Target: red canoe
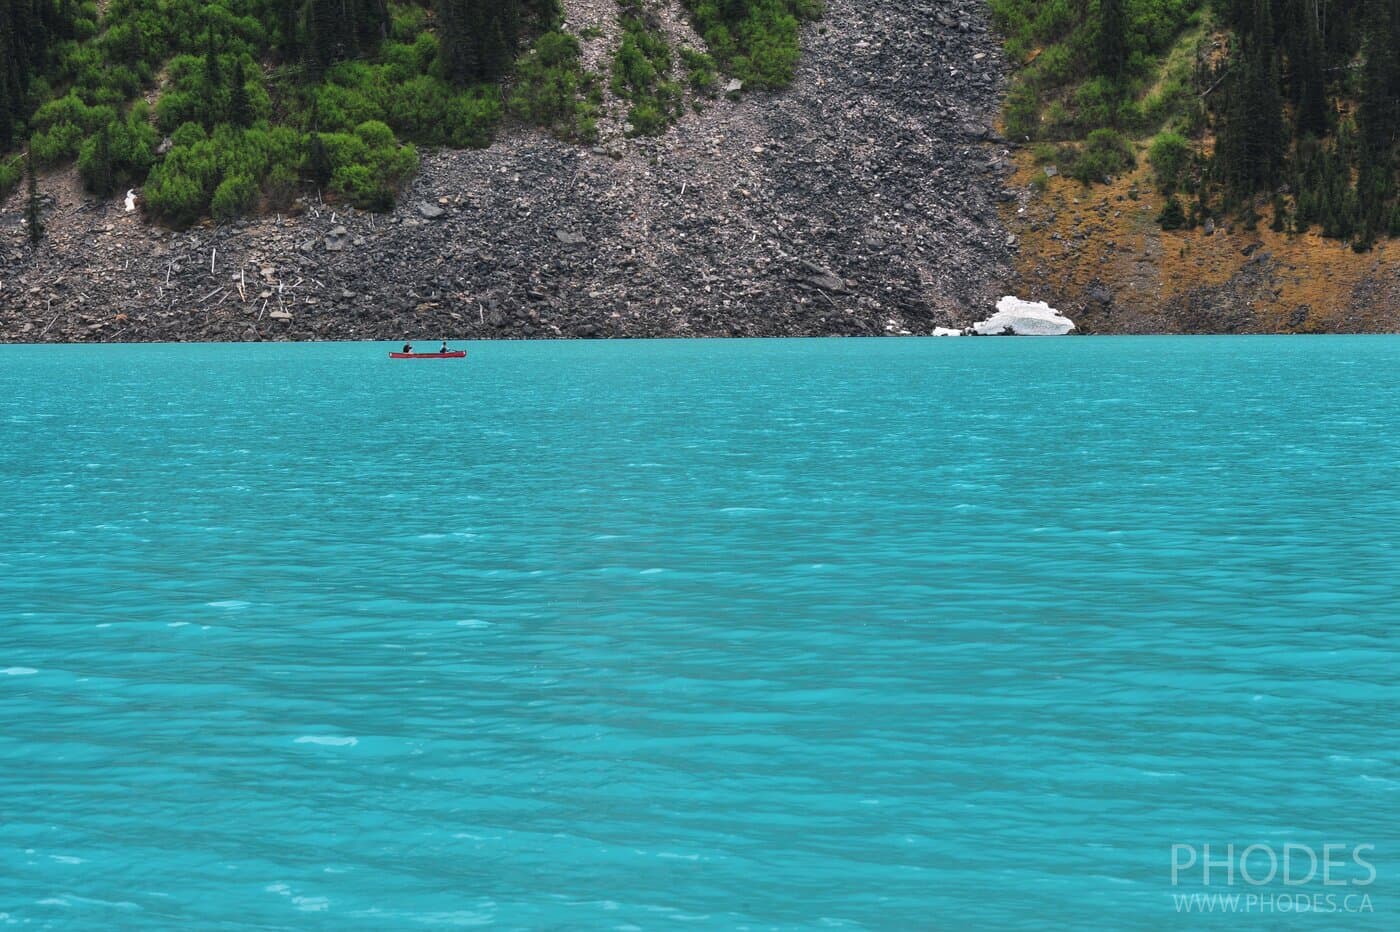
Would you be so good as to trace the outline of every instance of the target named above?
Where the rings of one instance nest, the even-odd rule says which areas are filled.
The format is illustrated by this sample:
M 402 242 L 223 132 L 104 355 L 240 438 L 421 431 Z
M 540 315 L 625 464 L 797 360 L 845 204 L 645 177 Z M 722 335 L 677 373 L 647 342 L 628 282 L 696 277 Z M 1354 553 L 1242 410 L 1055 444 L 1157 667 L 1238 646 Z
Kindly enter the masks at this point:
M 394 359 L 456 359 L 465 358 L 467 354 L 466 351 L 452 351 L 445 353 L 413 353 L 389 352 L 389 358 Z

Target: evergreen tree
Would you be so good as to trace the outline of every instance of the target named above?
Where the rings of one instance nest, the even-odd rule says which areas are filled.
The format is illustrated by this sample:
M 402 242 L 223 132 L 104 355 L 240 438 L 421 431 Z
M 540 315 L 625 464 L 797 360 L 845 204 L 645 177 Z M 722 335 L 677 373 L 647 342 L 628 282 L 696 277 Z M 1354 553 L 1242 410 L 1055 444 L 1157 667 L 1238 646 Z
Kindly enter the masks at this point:
M 1324 135 L 1329 127 L 1326 93 L 1325 61 L 1321 37 L 1312 17 L 1304 17 L 1303 27 L 1306 31 L 1306 40 L 1295 55 L 1292 63 L 1295 74 L 1296 98 L 1296 125 L 1298 134 Z
M 341 34 L 339 13 L 341 5 L 340 0 L 309 0 L 306 9 L 307 54 L 315 77 L 319 77 L 321 72 L 344 55 L 344 45 Z
M 49 64 L 53 44 L 74 37 L 73 20 L 78 10 L 72 0 L 0 0 L 0 151 L 12 144 L 27 115 L 28 95 L 33 77 Z
M 1170 195 L 1158 217 L 1158 222 L 1163 230 L 1176 230 L 1187 226 L 1187 217 L 1181 203 L 1175 195 Z
M 36 174 L 31 151 L 26 160 L 27 186 L 26 217 L 29 235 L 31 242 L 36 245 L 42 240 L 45 231 L 42 220 L 42 211 Z
M 1127 37 L 1127 19 L 1124 0 L 1098 0 L 1098 28 L 1096 50 L 1096 61 L 1097 71 L 1100 76 L 1117 79 L 1123 75 L 1128 60 Z
M 1271 0 L 1254 0 L 1249 18 L 1237 37 L 1239 46 L 1231 58 L 1225 116 L 1216 153 L 1217 171 L 1228 190 L 1238 198 L 1272 186 L 1277 182 L 1286 143 L 1277 51 L 1272 36 Z
M 91 160 L 86 165 L 84 176 L 88 189 L 100 197 L 109 197 L 114 193 L 116 185 L 112 161 L 110 124 L 104 124 L 97 135 Z
M 213 28 L 211 25 L 207 30 L 206 37 L 204 63 L 204 80 L 206 92 L 211 93 L 222 89 L 224 81 L 220 59 Z
M 460 85 L 494 80 L 508 71 L 514 60 L 522 26 L 520 3 L 497 0 L 437 0 L 436 5 L 440 44 L 440 61 L 445 77 L 455 84 Z
M 328 150 L 320 133 L 314 131 L 309 134 L 307 158 L 307 168 L 313 181 L 319 186 L 323 187 L 330 182 L 335 169 Z
M 227 118 L 224 106 L 227 102 L 225 82 L 220 55 L 213 28 L 211 25 L 206 31 L 203 65 L 203 86 L 204 94 L 202 117 L 204 123 L 211 127 Z
M 243 61 L 241 57 L 235 63 L 230 99 L 229 114 L 230 122 L 239 127 L 248 127 L 252 125 L 254 118 L 252 107 L 246 87 L 246 76 Z
M 1373 0 L 1370 6 L 1373 11 L 1364 48 L 1364 64 L 1360 107 L 1358 116 L 1367 160 L 1384 161 L 1388 166 L 1400 129 L 1400 3 Z
M 354 47 L 361 52 L 368 52 L 376 48 L 387 35 L 390 19 L 386 3 L 382 0 L 352 0 L 355 5 L 351 22 Z
M 301 43 L 300 30 L 303 7 L 303 0 L 277 0 L 277 6 L 279 37 L 278 47 L 284 59 L 291 60 L 299 57 L 301 52 Z

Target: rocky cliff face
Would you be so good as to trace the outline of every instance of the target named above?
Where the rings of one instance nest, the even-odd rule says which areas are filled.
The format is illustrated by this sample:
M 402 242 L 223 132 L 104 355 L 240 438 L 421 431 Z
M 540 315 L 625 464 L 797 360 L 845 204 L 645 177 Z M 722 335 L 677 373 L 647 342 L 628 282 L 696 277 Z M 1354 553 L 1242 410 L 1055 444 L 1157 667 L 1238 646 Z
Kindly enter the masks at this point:
M 807 27 L 798 79 L 788 91 L 720 101 L 655 140 L 612 140 L 597 148 L 578 148 L 525 128 L 510 130 L 489 151 L 424 153 L 422 171 L 391 215 L 371 215 L 311 202 L 301 214 L 173 233 L 149 226 L 117 200 L 100 204 L 83 195 L 71 174 L 44 180 L 53 203 L 45 242 L 31 249 L 20 226 L 23 198 L 15 193 L 0 211 L 0 340 L 197 340 L 662 336 L 930 333 L 937 326 L 963 326 L 988 314 L 1010 274 L 1013 252 L 996 205 L 1011 169 L 1004 149 L 989 138 L 1003 89 L 1003 62 L 983 4 L 976 0 L 828 1 L 826 18 Z M 598 20 L 598 0 L 567 0 L 571 20 Z

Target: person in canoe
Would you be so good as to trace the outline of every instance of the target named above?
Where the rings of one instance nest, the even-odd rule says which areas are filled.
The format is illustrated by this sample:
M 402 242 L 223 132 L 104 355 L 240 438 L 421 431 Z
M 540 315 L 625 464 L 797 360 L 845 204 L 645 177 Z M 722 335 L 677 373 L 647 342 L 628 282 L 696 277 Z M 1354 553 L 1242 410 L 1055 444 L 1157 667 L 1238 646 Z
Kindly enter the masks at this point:
M 406 342 L 403 347 L 402 351 L 404 354 L 408 354 L 412 352 L 412 347 L 411 343 Z
M 447 341 L 443 338 L 439 354 L 446 354 L 450 352 Z

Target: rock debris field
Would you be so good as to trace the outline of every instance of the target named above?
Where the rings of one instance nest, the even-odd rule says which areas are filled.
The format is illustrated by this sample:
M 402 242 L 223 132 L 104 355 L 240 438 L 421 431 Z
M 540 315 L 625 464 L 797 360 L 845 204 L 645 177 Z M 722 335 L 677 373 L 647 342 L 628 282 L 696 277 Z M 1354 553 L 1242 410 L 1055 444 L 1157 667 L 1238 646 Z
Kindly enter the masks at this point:
M 605 135 L 598 147 L 577 146 L 525 127 L 507 127 L 488 151 L 422 151 L 422 168 L 390 215 L 350 211 L 309 198 L 300 212 L 172 233 L 124 210 L 122 196 L 98 203 L 82 192 L 72 170 L 45 178 L 48 237 L 34 249 L 23 230 L 23 184 L 0 208 L 0 339 L 9 341 L 411 339 L 925 334 L 986 318 L 1010 277 L 1014 246 L 996 212 L 1010 165 L 991 124 L 1003 92 L 1004 64 L 982 2 L 828 0 L 825 17 L 805 27 L 798 77 L 788 90 L 720 99 L 654 140 Z M 577 29 L 597 19 L 598 0 L 565 3 Z M 617 41 L 614 29 L 583 44 L 586 60 L 606 60 L 590 43 Z

